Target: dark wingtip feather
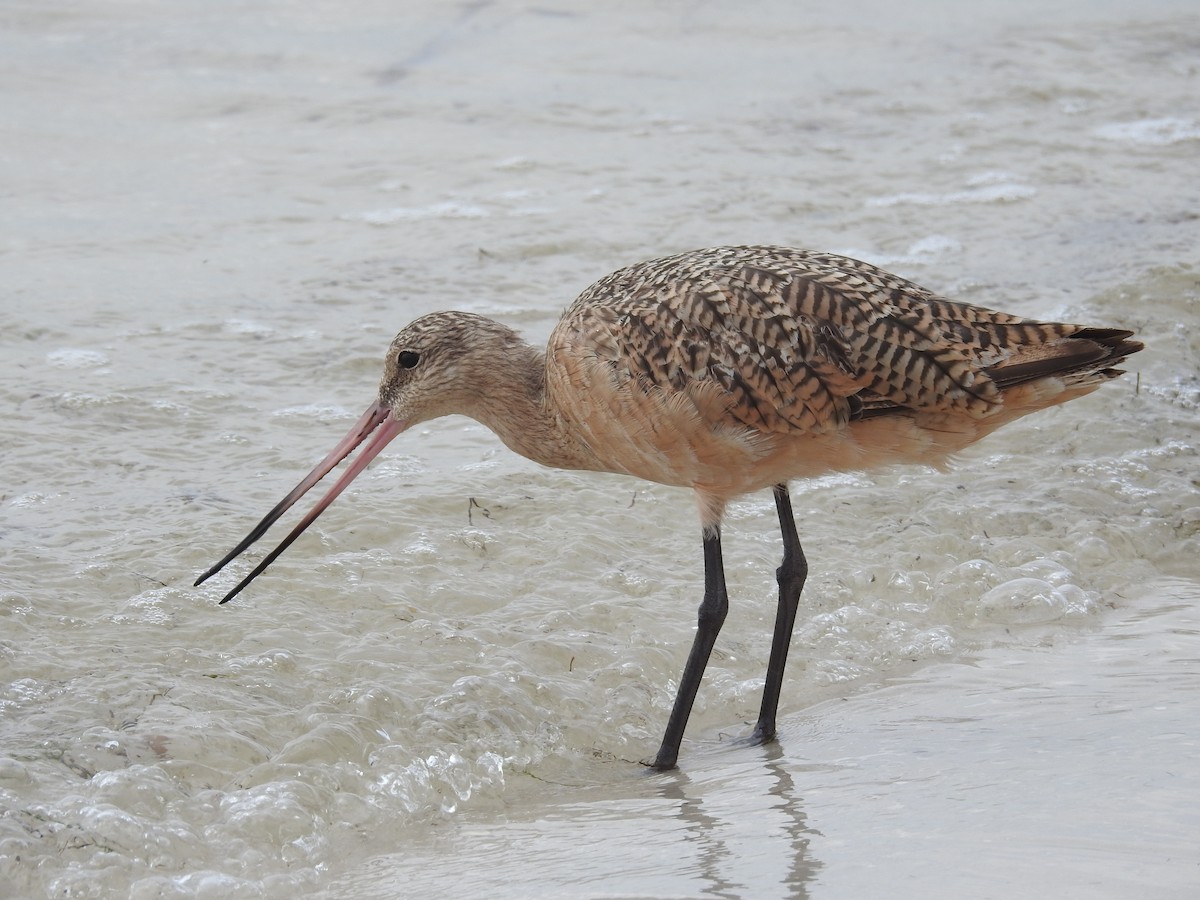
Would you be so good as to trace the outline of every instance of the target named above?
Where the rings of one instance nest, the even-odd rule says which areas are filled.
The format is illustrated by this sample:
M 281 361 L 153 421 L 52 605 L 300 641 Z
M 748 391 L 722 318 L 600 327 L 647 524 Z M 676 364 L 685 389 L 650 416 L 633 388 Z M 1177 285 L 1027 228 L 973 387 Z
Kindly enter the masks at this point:
M 1099 379 L 1110 379 L 1123 372 L 1112 367 L 1120 364 L 1130 355 L 1143 349 L 1144 345 L 1139 341 L 1127 340 L 1134 332 L 1122 329 L 1087 327 L 1074 332 L 1050 345 L 1044 345 L 1041 352 L 1033 358 L 1022 360 L 1019 355 L 1014 361 L 1004 363 L 988 369 L 988 373 L 1002 390 L 1019 384 L 1046 377 L 1059 377 L 1083 373 Z

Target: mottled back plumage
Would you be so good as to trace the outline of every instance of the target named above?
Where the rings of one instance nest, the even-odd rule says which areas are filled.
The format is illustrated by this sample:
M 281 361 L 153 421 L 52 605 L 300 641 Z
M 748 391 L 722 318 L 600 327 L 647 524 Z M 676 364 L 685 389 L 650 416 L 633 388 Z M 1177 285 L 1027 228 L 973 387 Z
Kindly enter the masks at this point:
M 599 357 L 648 385 L 679 392 L 698 381 L 714 381 L 729 395 L 729 419 L 764 432 L 816 432 L 839 427 L 861 415 L 900 409 L 954 411 L 973 417 L 985 416 L 1000 404 L 1005 365 L 1034 349 L 1087 331 L 1091 340 L 1050 355 L 1074 366 L 1114 360 L 1141 347 L 1121 340 L 1131 333 L 1038 322 L 950 300 L 868 264 L 836 255 L 775 247 L 726 247 L 647 261 L 619 270 L 590 286 L 567 310 L 552 342 L 582 339 Z

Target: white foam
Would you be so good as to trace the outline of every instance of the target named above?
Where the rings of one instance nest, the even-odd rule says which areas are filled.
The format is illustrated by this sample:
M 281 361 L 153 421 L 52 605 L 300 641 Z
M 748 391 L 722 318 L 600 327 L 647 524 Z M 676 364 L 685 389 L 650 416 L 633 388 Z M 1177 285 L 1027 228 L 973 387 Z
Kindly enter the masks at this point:
M 909 192 L 870 198 L 864 204 L 869 207 L 887 207 L 899 205 L 940 206 L 972 203 L 1013 202 L 1035 196 L 1037 192 L 1035 188 L 1021 183 L 1008 173 L 998 172 L 986 172 L 968 179 L 966 189 L 943 193 Z
M 46 360 L 49 364 L 62 368 L 69 368 L 76 369 L 97 367 L 107 365 L 110 361 L 108 356 L 102 352 L 72 348 L 64 348 L 47 353 Z
M 928 263 L 949 253 L 956 253 L 962 250 L 961 242 L 946 235 L 932 234 L 915 241 L 902 253 L 890 255 L 871 250 L 849 248 L 843 251 L 845 255 L 857 259 L 870 260 L 873 264 L 885 267 L 901 265 L 910 265 Z
M 1153 146 L 1160 146 L 1200 139 L 1200 124 L 1197 120 L 1172 117 L 1166 117 L 1117 123 L 1111 123 L 1101 126 L 1095 130 L 1095 134 L 1103 139 Z
M 386 225 L 404 221 L 436 219 L 471 219 L 484 218 L 490 215 L 486 209 L 478 205 L 453 201 L 444 201 L 438 203 L 417 207 L 395 207 L 364 212 L 347 216 L 348 219 L 365 222 L 376 225 Z

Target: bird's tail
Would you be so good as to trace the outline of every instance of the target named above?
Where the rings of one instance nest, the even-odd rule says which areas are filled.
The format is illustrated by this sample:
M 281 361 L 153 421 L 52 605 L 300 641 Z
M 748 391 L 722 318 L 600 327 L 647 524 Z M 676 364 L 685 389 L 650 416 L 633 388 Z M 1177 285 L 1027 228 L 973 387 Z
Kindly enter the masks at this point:
M 1090 389 L 1123 373 L 1118 367 L 1129 356 L 1144 348 L 1141 342 L 1129 340 L 1133 332 L 1122 329 L 1079 327 L 1060 338 L 1042 343 L 1028 345 L 993 367 L 986 369 L 987 373 L 1002 392 L 1047 378 L 1059 379 L 1064 387 Z

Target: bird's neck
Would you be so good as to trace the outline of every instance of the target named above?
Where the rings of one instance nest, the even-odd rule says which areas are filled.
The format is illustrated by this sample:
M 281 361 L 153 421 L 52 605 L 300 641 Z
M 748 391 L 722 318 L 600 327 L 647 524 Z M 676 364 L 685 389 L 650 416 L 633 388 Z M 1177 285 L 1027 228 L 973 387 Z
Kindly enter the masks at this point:
M 531 460 L 550 467 L 589 470 L 600 468 L 594 456 L 564 425 L 546 392 L 546 354 L 523 341 L 517 346 L 510 347 L 504 357 L 505 371 L 483 382 L 478 398 L 468 414 L 494 432 L 508 448 Z

